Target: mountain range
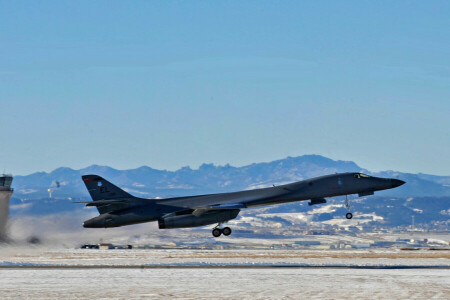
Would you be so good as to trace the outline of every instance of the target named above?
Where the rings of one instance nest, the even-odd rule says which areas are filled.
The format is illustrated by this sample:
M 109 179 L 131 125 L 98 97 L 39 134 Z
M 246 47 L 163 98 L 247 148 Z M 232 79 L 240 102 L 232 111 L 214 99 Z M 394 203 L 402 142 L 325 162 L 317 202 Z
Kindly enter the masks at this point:
M 203 164 L 197 169 L 185 167 L 175 171 L 159 170 L 144 166 L 135 169 L 125 170 L 119 170 L 106 166 L 93 165 L 83 169 L 77 170 L 65 167 L 58 168 L 49 173 L 39 172 L 24 176 L 15 176 L 13 183 L 15 197 L 28 199 L 48 197 L 48 189 L 52 189 L 53 197 L 89 197 L 80 175 L 96 174 L 101 176 L 136 196 L 147 198 L 165 197 L 224 192 L 251 189 L 283 184 L 332 173 L 349 172 L 363 172 L 372 176 L 391 177 L 401 179 L 407 182 L 404 186 L 376 194 L 382 195 L 411 197 L 416 196 L 450 196 L 450 176 L 439 176 L 424 174 L 414 174 L 390 171 L 378 172 L 371 172 L 350 161 L 333 160 L 319 155 L 305 155 L 297 157 L 288 157 L 284 159 L 261 163 L 255 163 L 240 167 L 234 167 L 229 165 L 221 166 L 210 164 Z
M 369 175 L 402 179 L 407 183 L 395 189 L 378 192 L 373 196 L 359 198 L 352 195 L 352 210 L 355 214 L 356 222 L 367 225 L 386 226 L 401 226 L 410 225 L 413 216 L 418 224 L 428 225 L 433 224 L 445 229 L 450 215 L 450 176 L 439 176 L 424 174 L 414 174 L 391 171 L 371 172 L 350 161 L 333 160 L 319 155 L 306 155 L 297 157 L 289 157 L 271 162 L 257 163 L 239 167 L 204 164 L 197 169 L 184 167 L 176 171 L 159 170 L 144 166 L 139 168 L 127 170 L 119 170 L 106 166 L 93 165 L 83 169 L 75 170 L 65 167 L 59 168 L 49 173 L 40 172 L 24 176 L 15 176 L 13 183 L 14 192 L 11 202 L 11 215 L 16 217 L 25 216 L 42 216 L 67 214 L 78 215 L 80 224 L 89 213 L 91 217 L 96 213 L 95 208 L 86 208 L 82 205 L 72 203 L 78 200 L 89 201 L 90 197 L 81 179 L 81 175 L 96 174 L 101 176 L 136 196 L 146 198 L 167 197 L 224 192 L 260 188 L 275 185 L 279 185 L 326 174 L 344 172 L 363 172 Z M 253 227 L 257 224 L 265 223 L 287 225 L 306 221 L 306 224 L 335 224 L 336 219 L 345 221 L 344 216 L 346 211 L 341 198 L 331 198 L 326 205 L 308 206 L 306 202 L 292 203 L 242 211 L 238 220 L 244 223 L 248 220 L 253 220 L 247 225 Z M 48 197 L 50 188 L 52 196 Z

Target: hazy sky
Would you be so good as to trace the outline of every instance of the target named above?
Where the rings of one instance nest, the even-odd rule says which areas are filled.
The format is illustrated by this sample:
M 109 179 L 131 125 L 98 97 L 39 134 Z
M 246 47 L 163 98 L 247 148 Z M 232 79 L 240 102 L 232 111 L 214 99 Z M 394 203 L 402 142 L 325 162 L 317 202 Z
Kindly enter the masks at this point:
M 239 165 L 307 154 L 321 154 L 334 159 L 351 160 L 373 171 L 392 169 L 402 171 L 450 175 L 450 1 L 444 1 L 159 1 L 0 1 L 0 99 L 1 117 L 0 170 L 22 175 L 38 171 L 49 171 L 61 166 L 80 168 L 93 164 L 108 165 L 122 170 L 143 165 L 172 170 L 188 165 L 194 168 L 204 162 Z

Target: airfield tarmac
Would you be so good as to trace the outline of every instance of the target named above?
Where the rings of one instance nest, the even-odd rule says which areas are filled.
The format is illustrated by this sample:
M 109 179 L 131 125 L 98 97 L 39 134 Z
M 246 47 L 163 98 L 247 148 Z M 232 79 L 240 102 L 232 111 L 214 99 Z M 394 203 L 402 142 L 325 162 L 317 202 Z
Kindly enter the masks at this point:
M 18 249 L 8 247 L 0 249 L 0 299 L 50 299 L 87 298 L 114 299 L 135 298 L 158 299 L 165 298 L 188 299 L 306 299 L 450 299 L 450 251 L 433 251 L 427 250 L 411 251 L 389 250 L 335 250 L 331 251 L 317 250 L 133 250 L 29 249 Z

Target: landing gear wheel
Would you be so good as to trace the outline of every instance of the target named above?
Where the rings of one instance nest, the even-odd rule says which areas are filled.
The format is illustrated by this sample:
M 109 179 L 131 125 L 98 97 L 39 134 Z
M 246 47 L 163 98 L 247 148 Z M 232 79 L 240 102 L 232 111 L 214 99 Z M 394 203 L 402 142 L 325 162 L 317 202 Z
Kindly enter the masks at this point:
M 231 228 L 227 227 L 226 227 L 222 229 L 222 233 L 226 236 L 229 236 L 232 232 Z
M 353 216 L 351 212 L 349 212 L 346 214 L 346 218 L 348 219 L 352 219 Z
M 219 237 L 222 233 L 222 231 L 218 228 L 214 228 L 212 231 L 212 235 L 215 237 Z

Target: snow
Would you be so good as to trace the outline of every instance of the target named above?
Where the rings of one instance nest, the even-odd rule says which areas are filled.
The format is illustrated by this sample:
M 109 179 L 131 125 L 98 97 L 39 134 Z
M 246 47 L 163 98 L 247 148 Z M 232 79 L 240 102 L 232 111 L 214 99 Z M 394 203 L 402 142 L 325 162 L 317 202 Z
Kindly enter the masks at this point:
M 265 213 L 263 214 L 258 214 L 255 216 L 262 218 L 270 218 L 279 217 L 288 221 L 295 223 L 300 221 L 305 223 L 307 222 L 311 222 L 312 220 L 312 216 L 308 216 L 307 214 L 303 213 Z
M 369 223 L 373 221 L 380 221 L 384 219 L 383 217 L 379 216 L 374 213 L 369 213 L 365 214 L 361 213 L 358 213 L 357 217 L 349 220 L 347 219 L 332 219 L 324 221 L 321 221 L 322 224 L 332 225 L 336 225 L 341 227 L 345 227 L 361 225 L 367 223 Z
M 56 249 L 34 248 L 36 249 L 7 247 L 0 250 L 0 266 L 11 264 L 53 265 L 62 266 L 86 266 L 90 265 L 101 266 L 112 266 L 116 265 L 127 266 L 184 265 L 198 265 L 202 264 L 215 265 L 264 265 L 269 266 L 273 265 L 310 266 L 396 266 L 423 266 L 450 267 L 450 251 L 432 251 L 428 250 L 410 251 L 405 251 L 390 249 L 382 250 L 362 249 L 336 250 L 201 250 L 177 249 L 153 249 L 113 250 L 78 249 Z
M 332 204 L 334 205 L 324 205 L 318 208 L 312 210 L 307 213 L 312 214 L 318 214 L 327 213 L 331 213 L 335 212 L 338 208 L 344 207 L 344 205 L 336 205 Z
M 402 251 L 393 249 L 333 250 L 190 250 L 171 249 L 151 250 L 116 250 L 25 248 L 8 246 L 0 248 L 0 299 L 29 299 L 108 298 L 116 299 L 133 298 L 159 299 L 164 298 L 187 299 L 382 299 L 450 299 L 450 251 Z M 419 269 L 370 269 L 366 267 L 393 267 L 432 267 Z M 286 268 L 273 268 L 277 265 L 292 267 Z
M 0 299 L 66 299 L 71 298 L 94 299 L 125 299 L 134 298 L 157 299 L 167 298 L 174 299 L 434 299 L 448 299 L 450 295 L 450 278 L 448 270 L 414 270 L 316 269 L 141 269 L 69 269 L 57 270 L 9 269 L 0 271 Z

